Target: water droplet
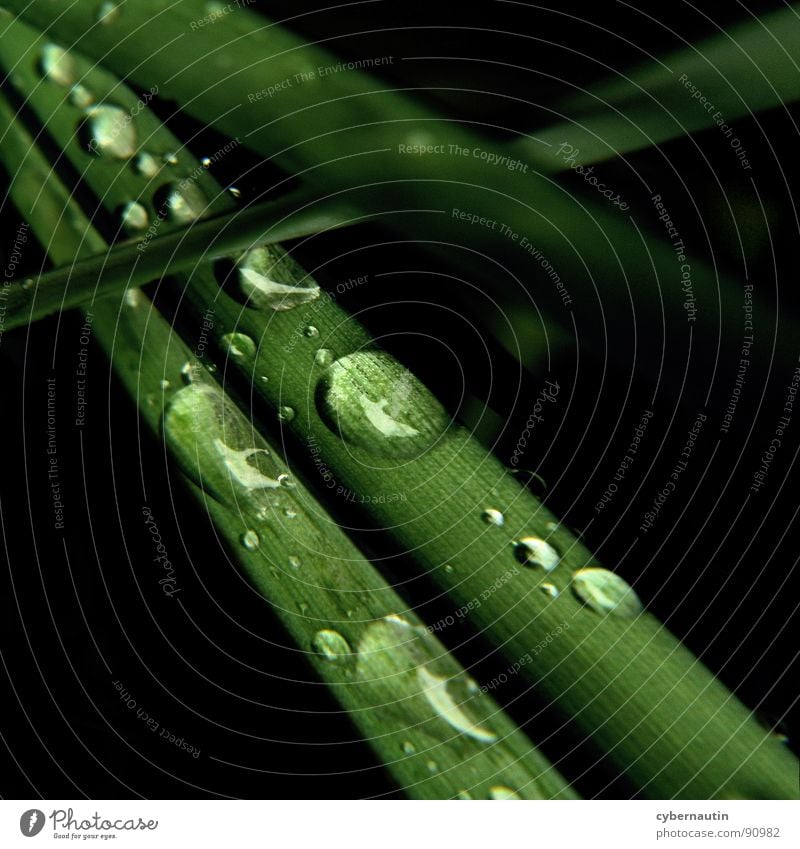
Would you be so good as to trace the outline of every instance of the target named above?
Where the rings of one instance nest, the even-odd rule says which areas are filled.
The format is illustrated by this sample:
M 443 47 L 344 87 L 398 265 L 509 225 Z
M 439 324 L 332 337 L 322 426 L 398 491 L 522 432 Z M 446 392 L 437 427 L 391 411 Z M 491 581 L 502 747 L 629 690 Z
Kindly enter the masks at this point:
M 162 390 L 166 391 L 171 388 L 171 383 L 170 381 L 166 379 L 162 379 L 160 382 L 160 386 Z
M 229 356 L 237 358 L 252 357 L 256 355 L 256 346 L 254 341 L 248 336 L 241 333 L 235 332 L 226 334 L 222 338 L 222 343 Z
M 521 800 L 521 798 L 514 790 L 502 785 L 494 785 L 489 790 L 489 798 L 492 800 Z
M 290 508 L 285 508 L 284 513 L 285 517 L 290 520 L 296 518 L 298 514 L 296 511 Z M 279 478 L 280 480 L 280 475 Z
M 199 367 L 197 363 L 187 361 L 181 368 L 181 374 L 183 382 L 188 385 L 192 383 L 196 378 Z
M 83 110 L 87 109 L 94 103 L 95 99 L 90 90 L 81 84 L 76 84 L 71 87 L 69 97 L 70 103 L 74 106 Z
M 556 568 L 560 559 L 558 552 L 548 542 L 536 537 L 525 537 L 514 543 L 514 554 L 518 561 L 533 568 L 539 567 L 549 572 Z
M 424 666 L 420 666 L 417 671 L 418 679 L 426 698 L 437 713 L 454 728 L 464 734 L 482 742 L 490 742 L 496 739 L 496 734 L 476 724 L 465 714 L 460 705 L 456 703 L 448 688 L 449 679 L 445 677 L 440 677 L 432 673 Z M 469 691 L 468 681 L 465 683 Z
M 146 208 L 141 204 L 137 202 L 129 202 L 123 208 L 121 212 L 121 224 L 128 230 L 138 231 L 147 228 L 149 224 L 149 217 Z
M 626 581 L 618 575 L 603 568 L 585 568 L 575 572 L 572 577 L 572 589 L 577 598 L 594 611 L 603 614 L 611 614 L 623 618 L 634 618 L 643 612 L 643 607 L 637 595 Z
M 236 266 L 240 290 L 249 303 L 258 308 L 267 308 L 277 311 L 286 311 L 315 300 L 320 296 L 320 289 L 287 255 L 270 246 L 263 246 L 249 250 L 237 260 Z
M 431 775 L 438 773 L 439 769 L 438 764 L 434 760 L 430 759 L 426 761 L 426 767 L 428 771 Z
M 247 550 L 252 551 L 256 550 L 260 543 L 260 538 L 256 531 L 249 529 L 242 535 L 241 541 L 243 545 Z
M 294 408 L 287 406 L 281 406 L 278 411 L 278 417 L 279 421 L 284 422 L 290 422 L 294 419 L 296 414 Z
M 463 789 L 458 791 L 456 798 L 460 800 L 472 800 L 473 798 L 469 791 Z
M 108 1 L 109 2 L 103 2 L 100 6 L 97 13 L 97 21 L 102 25 L 107 26 L 112 25 L 119 20 L 121 13 L 121 8 L 116 3 Z
M 403 750 L 404 754 L 408 755 L 412 755 L 416 753 L 416 748 L 411 741 L 405 741 L 403 744 Z
M 299 557 L 293 555 L 288 558 L 289 564 L 292 568 L 297 569 L 301 568 L 302 562 Z
M 346 639 L 337 631 L 330 629 L 324 629 L 317 632 L 312 641 L 312 647 L 315 652 L 327 660 L 333 662 L 340 662 L 352 659 L 352 650 Z
M 34 278 L 29 277 L 24 280 L 22 284 L 22 288 L 27 291 L 31 290 L 35 287 L 36 283 Z
M 333 352 L 330 349 L 322 348 L 317 350 L 314 357 L 314 364 L 320 367 L 327 367 L 333 362 L 334 358 Z
M 125 303 L 128 307 L 135 308 L 139 307 L 143 303 L 140 290 L 133 288 L 126 289 L 124 297 Z
M 302 601 L 297 604 L 298 611 L 304 616 L 308 611 L 309 607 L 308 603 Z
M 555 598 L 559 596 L 559 591 L 555 585 L 549 582 L 545 582 L 540 585 L 540 590 L 551 598 Z
M 483 521 L 487 524 L 498 527 L 502 527 L 505 523 L 505 519 L 502 512 L 494 508 L 487 508 L 482 512 L 481 517 Z
M 129 159 L 136 153 L 137 139 L 134 123 L 130 115 L 116 106 L 104 105 L 97 105 L 87 110 L 87 130 L 90 137 L 88 143 L 89 149 L 98 154 L 110 156 L 121 159 Z
M 444 567 L 444 571 L 449 574 L 453 573 L 454 569 L 454 567 L 450 564 L 446 564 Z
M 261 375 L 260 378 L 259 378 L 261 382 L 265 384 L 269 383 L 269 377 L 266 375 Z
M 279 474 L 277 479 L 281 487 L 288 489 L 295 489 L 295 484 L 291 479 L 290 475 L 286 473 L 281 473 L 283 474 Z
M 183 181 L 169 188 L 163 204 L 169 219 L 177 223 L 190 223 L 205 213 L 208 205 L 205 195 L 197 184 Z
M 234 186 L 229 186 L 228 191 L 229 195 L 235 199 L 239 199 L 242 193 L 240 189 Z
M 73 58 L 67 51 L 55 44 L 50 43 L 43 46 L 40 62 L 41 72 L 50 81 L 63 86 L 70 86 L 74 84 L 78 75 L 77 67 Z
M 178 165 L 179 161 L 177 154 L 173 152 L 168 152 L 162 155 L 162 162 L 167 165 L 174 166 Z
M 214 445 L 230 474 L 231 478 L 246 489 L 272 489 L 281 486 L 280 482 L 264 474 L 254 465 L 249 462 L 250 458 L 268 454 L 267 450 L 262 448 L 245 448 L 240 450 L 229 447 L 222 439 L 214 438 Z
M 380 453 L 397 458 L 410 458 L 418 456 L 432 446 L 443 434 L 449 423 L 446 412 L 422 383 L 388 354 L 375 351 L 361 351 L 336 360 L 320 377 L 321 392 L 317 396 L 321 414 L 330 428 L 348 442 L 373 453 Z
M 204 157 L 201 161 L 201 165 L 206 169 L 210 168 L 212 164 L 212 160 L 208 157 Z
M 312 325 L 305 326 L 304 332 L 305 336 L 310 338 L 314 338 L 319 336 L 319 331 L 316 327 Z
M 137 172 L 144 177 L 151 178 L 155 177 L 159 172 L 161 167 L 155 157 L 146 152 L 140 152 L 136 158 L 134 165 Z
M 214 374 L 218 371 L 216 364 L 210 361 L 205 361 L 204 366 L 205 370 L 210 374 Z

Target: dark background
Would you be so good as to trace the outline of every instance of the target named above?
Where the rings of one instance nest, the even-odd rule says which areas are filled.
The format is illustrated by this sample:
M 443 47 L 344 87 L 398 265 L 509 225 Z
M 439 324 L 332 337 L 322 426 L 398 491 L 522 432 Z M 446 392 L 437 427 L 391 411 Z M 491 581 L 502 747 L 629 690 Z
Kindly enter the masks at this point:
M 1 349 L 0 498 L 4 559 L 0 588 L 0 640 L 3 686 L 0 792 L 6 797 L 356 797 L 398 793 L 336 704 L 289 650 L 266 605 L 227 564 L 202 517 L 171 487 L 161 445 L 139 433 L 135 408 L 112 380 L 100 350 L 90 352 L 90 403 L 86 428 L 72 427 L 71 390 L 82 320 L 70 314 L 4 336 Z M 716 446 L 719 418 L 732 390 L 735 364 L 722 363 L 718 375 L 709 374 L 709 354 L 700 338 L 689 362 L 686 393 L 660 392 L 636 367 L 609 373 L 599 360 L 563 352 L 550 369 L 575 396 L 572 406 L 547 422 L 525 463 L 548 483 L 547 504 L 596 549 L 600 560 L 632 581 L 645 604 L 769 725 L 792 738 L 792 707 L 797 697 L 796 645 L 797 451 L 800 446 L 800 407 L 762 491 L 742 508 L 753 471 L 774 429 L 795 363 L 764 358 L 748 377 L 731 432 Z M 634 68 L 648 53 L 662 54 L 757 12 L 783 4 L 558 4 L 556 12 L 536 5 L 479 3 L 469 10 L 442 5 L 379 2 L 299 15 L 297 3 L 270 2 L 253 5 L 311 39 L 324 38 L 344 60 L 381 55 L 469 57 L 487 62 L 429 60 L 395 63 L 380 70 L 395 85 L 439 89 L 418 94 L 450 114 L 522 131 L 548 125 L 546 113 L 493 95 L 499 92 L 554 108 L 573 88 L 598 81 L 597 65 L 581 53 L 620 69 Z M 395 272 L 382 287 L 363 287 L 339 301 L 346 309 L 360 309 L 374 334 L 396 333 L 388 347 L 451 404 L 457 379 L 416 334 L 427 332 L 451 346 L 469 377 L 470 390 L 509 426 L 480 432 L 499 457 L 508 458 L 523 425 L 542 382 L 539 364 L 527 363 L 524 375 L 490 337 L 491 369 L 459 318 L 445 319 L 441 305 L 459 308 L 450 290 L 433 288 L 419 269 L 436 269 L 429 256 L 404 246 L 373 246 L 392 237 L 373 229 L 310 240 L 299 253 L 311 265 L 327 263 L 322 285 L 356 275 Z M 797 181 L 797 134 L 785 111 L 775 110 L 758 116 L 777 157 L 752 121 L 737 122 L 770 212 L 769 234 L 754 226 L 754 199 L 741 189 L 740 167 L 715 129 L 694 136 L 732 200 L 754 269 L 769 271 L 768 237 L 776 253 L 781 321 L 797 317 L 796 244 L 788 198 Z M 691 188 L 721 266 L 733 275 L 731 223 L 719 214 L 720 198 L 693 145 L 678 139 L 662 147 Z M 666 479 L 698 410 L 691 391 L 712 387 L 709 418 L 687 472 L 654 529 L 630 549 L 658 481 Z M 59 385 L 58 446 L 68 522 L 64 538 L 52 533 L 46 466 L 45 380 L 54 374 Z M 559 766 L 585 796 L 624 796 L 631 791 L 588 746 L 579 745 Z M 149 579 L 153 551 L 141 517 L 142 483 L 181 582 L 183 610 Z M 645 407 L 655 411 L 643 452 L 614 501 L 597 519 L 592 509 L 614 472 Z M 113 682 L 118 681 L 159 724 L 202 751 L 197 759 L 155 736 L 121 701 Z M 554 759 L 577 744 L 548 712 L 529 731 L 534 740 L 553 734 L 545 749 Z M 668 186 L 662 191 L 687 243 L 702 227 L 687 198 Z M 521 724 L 544 706 L 511 684 L 496 693 Z M 631 195 L 633 210 L 646 207 L 626 169 L 613 162 L 596 169 Z M 659 185 L 660 158 L 647 150 L 628 158 L 649 183 Z M 4 264 L 20 219 L 7 202 L 0 215 Z M 252 161 L 244 154 L 224 159 L 216 176 L 233 183 Z M 417 580 L 413 601 L 432 619 L 437 610 Z M 254 194 L 267 187 L 274 174 L 264 169 L 242 189 Z M 190 146 L 199 156 L 220 146 L 210 131 Z M 23 251 L 26 268 L 41 267 L 39 248 L 30 241 Z M 372 557 L 391 551 L 391 541 L 360 542 Z M 172 128 L 185 138 L 197 129 L 189 119 L 171 119 Z M 461 661 L 474 664 L 485 654 L 475 640 Z M 522 65 L 540 73 L 510 72 L 488 61 Z M 478 678 L 500 672 L 483 660 L 475 669 Z M 514 33 L 533 33 L 543 40 L 534 46 Z

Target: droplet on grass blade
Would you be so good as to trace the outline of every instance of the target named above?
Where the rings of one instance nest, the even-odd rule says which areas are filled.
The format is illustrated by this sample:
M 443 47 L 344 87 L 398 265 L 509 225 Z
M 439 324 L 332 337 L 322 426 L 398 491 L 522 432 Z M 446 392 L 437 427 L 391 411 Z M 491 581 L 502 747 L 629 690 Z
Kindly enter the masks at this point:
M 634 618 L 643 612 L 643 607 L 637 595 L 628 583 L 620 576 L 606 569 L 594 567 L 577 570 L 572 577 L 572 589 L 577 598 L 596 613 L 609 614 L 622 618 Z
M 262 246 L 249 250 L 237 260 L 236 267 L 239 289 L 248 302 L 255 307 L 277 311 L 288 311 L 300 305 L 314 301 L 320 296 L 320 289 L 309 277 L 299 281 L 297 273 L 290 265 L 283 255 L 267 246 Z
M 149 223 L 149 216 L 145 207 L 137 202 L 133 201 L 126 204 L 122 209 L 120 214 L 122 226 L 129 231 L 140 231 L 148 227 Z
M 150 179 L 154 177 L 159 173 L 161 166 L 156 158 L 150 153 L 143 151 L 138 154 L 134 163 L 135 170 L 141 175 Z
M 393 358 L 379 351 L 360 351 L 335 360 L 320 377 L 317 401 L 322 416 L 329 428 L 347 442 L 373 453 L 398 458 L 411 458 L 419 456 L 432 447 L 447 429 L 450 422 L 446 412 L 423 384 Z
M 510 788 L 502 785 L 494 785 L 489 790 L 489 798 L 492 800 L 521 800 L 520 795 Z
M 87 148 L 97 155 L 105 155 L 120 159 L 129 159 L 136 153 L 137 143 L 137 136 L 135 126 L 131 115 L 115 106 L 101 104 L 89 108 L 86 112 L 87 118 L 83 134 L 89 136 L 87 143 Z
M 121 7 L 116 3 L 109 0 L 100 4 L 97 13 L 97 22 L 104 26 L 112 25 L 119 20 L 121 13 Z
M 48 80 L 62 86 L 72 86 L 76 81 L 78 74 L 76 64 L 73 57 L 65 50 L 57 45 L 50 43 L 43 46 L 40 62 L 40 68 L 44 77 Z
M 502 527 L 505 523 L 505 519 L 502 512 L 494 508 L 487 508 L 482 512 L 481 517 L 483 521 L 487 524 L 498 527 Z
M 252 338 L 242 333 L 235 332 L 224 335 L 221 340 L 225 349 L 230 356 L 236 358 L 249 358 L 255 356 L 256 350 L 256 345 Z
M 330 349 L 324 348 L 319 348 L 314 355 L 314 364 L 320 367 L 327 367 L 334 361 L 334 354 Z
M 175 223 L 190 223 L 200 217 L 206 210 L 208 205 L 206 197 L 202 191 L 196 184 L 185 181 L 181 181 L 157 192 L 162 207 L 168 218 Z
M 76 84 L 71 87 L 69 97 L 70 103 L 74 106 L 84 110 L 91 106 L 96 101 L 90 90 L 81 84 Z
M 350 660 L 352 657 L 352 650 L 346 639 L 337 631 L 330 629 L 321 629 L 315 634 L 311 644 L 314 651 L 325 659 L 331 662 L 341 662 Z
M 260 538 L 256 531 L 249 529 L 242 535 L 241 541 L 243 545 L 247 550 L 252 551 L 256 550 L 260 543 Z

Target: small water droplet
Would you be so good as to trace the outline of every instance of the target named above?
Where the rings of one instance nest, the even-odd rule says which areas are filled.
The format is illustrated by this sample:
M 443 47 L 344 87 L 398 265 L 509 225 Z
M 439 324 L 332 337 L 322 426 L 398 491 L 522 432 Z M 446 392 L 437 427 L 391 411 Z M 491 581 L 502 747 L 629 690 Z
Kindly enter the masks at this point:
M 283 474 L 279 474 L 277 479 L 280 485 L 281 486 L 286 489 L 295 489 L 295 484 L 291 479 L 290 475 L 286 473 L 281 473 Z
M 201 165 L 206 169 L 210 168 L 212 164 L 212 160 L 208 157 L 204 157 L 201 161 Z
M 408 755 L 412 755 L 416 753 L 416 748 L 411 741 L 405 741 L 403 744 L 403 750 L 404 754 Z
M 302 563 L 301 559 L 295 555 L 293 555 L 288 558 L 289 565 L 293 568 L 298 569 L 301 567 Z
M 309 607 L 308 603 L 302 601 L 297 604 L 298 611 L 304 616 L 308 611 Z
M 438 764 L 433 760 L 428 760 L 426 763 L 427 771 L 432 775 L 436 774 L 439 770 Z
M 256 550 L 260 543 L 260 538 L 256 531 L 249 529 L 242 535 L 241 541 L 243 545 L 247 550 L 252 551 Z
M 90 90 L 81 84 L 76 84 L 71 87 L 69 97 L 70 103 L 74 106 L 83 110 L 87 109 L 94 103 L 95 99 Z
M 168 152 L 162 155 L 162 162 L 167 165 L 174 166 L 178 165 L 179 161 L 177 154 L 173 152 Z
M 170 381 L 166 379 L 162 379 L 160 382 L 161 389 L 165 391 L 171 388 L 171 383 Z
M 352 659 L 352 650 L 346 639 L 337 631 L 330 629 L 322 629 L 315 634 L 312 643 L 312 647 L 315 652 L 327 660 L 333 662 L 340 662 Z
M 114 2 L 109 1 L 103 2 L 100 6 L 97 13 L 97 21 L 102 25 L 107 26 L 115 24 L 119 20 L 121 13 L 121 8 Z
M 76 81 L 78 74 L 74 59 L 66 50 L 55 44 L 49 43 L 44 46 L 41 53 L 40 66 L 42 74 L 50 81 L 63 86 L 72 86 Z
M 29 277 L 24 280 L 22 284 L 22 288 L 27 291 L 32 290 L 35 286 L 35 282 L 36 282 L 34 278 Z
M 266 375 L 261 375 L 259 378 L 260 381 L 265 384 L 269 383 L 269 377 Z
M 171 221 L 178 223 L 189 223 L 195 220 L 205 213 L 208 205 L 205 195 L 196 184 L 184 181 L 171 186 L 162 205 Z
M 556 568 L 560 560 L 560 556 L 554 547 L 542 539 L 535 537 L 524 537 L 513 544 L 515 557 L 523 564 L 534 568 L 539 567 L 549 572 Z
M 305 336 L 310 338 L 314 338 L 319 336 L 319 331 L 316 327 L 312 325 L 305 326 L 304 332 Z
M 240 199 L 242 194 L 240 189 L 234 186 L 229 186 L 228 191 L 229 195 L 235 199 Z
M 250 304 L 258 308 L 267 308 L 277 311 L 286 311 L 315 300 L 320 296 L 320 288 L 298 268 L 287 255 L 270 246 L 262 246 L 249 250 L 238 259 L 236 265 L 239 288 Z
M 135 309 L 141 305 L 142 301 L 140 290 L 133 288 L 128 288 L 125 292 L 124 299 L 127 306 Z
M 280 406 L 278 413 L 278 417 L 279 421 L 284 422 L 290 422 L 294 419 L 296 414 L 294 408 L 287 406 Z
M 603 614 L 612 614 L 621 618 L 634 618 L 643 612 L 643 607 L 638 597 L 631 587 L 621 576 L 602 568 L 585 568 L 575 572 L 572 577 L 572 589 L 577 598 L 594 611 Z
M 87 119 L 87 130 L 90 137 L 87 145 L 90 150 L 100 155 L 107 155 L 121 159 L 129 159 L 136 153 L 137 139 L 134 123 L 130 115 L 116 106 L 104 105 L 92 106 L 86 111 Z
M 296 518 L 298 514 L 296 511 L 290 508 L 285 508 L 284 513 L 285 517 L 290 520 Z M 279 478 L 280 480 L 280 475 Z
M 121 223 L 127 230 L 138 231 L 142 230 L 148 227 L 149 223 L 149 217 L 146 208 L 141 204 L 137 202 L 129 202 L 123 208 L 121 212 Z
M 333 362 L 334 358 L 333 352 L 330 349 L 322 348 L 317 350 L 314 357 L 314 364 L 320 367 L 327 367 Z
M 454 572 L 454 567 L 450 564 L 446 564 L 444 567 L 444 571 L 449 574 Z
M 237 358 L 253 357 L 256 353 L 256 345 L 252 338 L 242 333 L 235 332 L 226 334 L 222 337 L 222 343 L 229 356 Z
M 551 598 L 555 598 L 559 596 L 559 591 L 555 585 L 549 582 L 545 582 L 540 585 L 540 590 Z
M 463 789 L 458 791 L 457 796 L 457 800 L 472 800 L 473 798 L 469 791 Z
M 215 374 L 218 370 L 216 364 L 210 361 L 206 361 L 204 364 L 204 367 L 207 372 L 211 374 Z
M 492 800 L 521 800 L 521 798 L 514 790 L 502 785 L 494 785 L 489 790 L 489 798 Z
M 199 364 L 187 361 L 181 368 L 181 376 L 184 383 L 188 385 L 192 383 L 195 380 Z
M 134 167 L 137 172 L 144 177 L 151 178 L 155 177 L 159 172 L 161 167 L 155 157 L 146 152 L 140 152 L 134 162 Z
M 481 517 L 483 521 L 487 524 L 498 527 L 502 527 L 505 523 L 505 519 L 502 512 L 494 508 L 487 508 L 482 512 Z

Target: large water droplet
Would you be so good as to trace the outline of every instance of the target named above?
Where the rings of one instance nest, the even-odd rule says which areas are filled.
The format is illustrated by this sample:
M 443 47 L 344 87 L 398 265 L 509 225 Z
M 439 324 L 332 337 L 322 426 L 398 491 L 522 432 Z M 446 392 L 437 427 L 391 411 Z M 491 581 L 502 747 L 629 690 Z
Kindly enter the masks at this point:
M 329 349 L 321 348 L 316 351 L 314 358 L 315 365 L 322 367 L 327 367 L 334 361 L 334 353 Z
M 317 397 L 322 416 L 329 427 L 346 441 L 373 453 L 381 453 L 391 457 L 408 458 L 418 456 L 435 444 L 445 431 L 449 423 L 446 412 L 423 384 L 388 354 L 375 351 L 362 351 L 338 359 L 321 375 Z
M 643 612 L 643 607 L 637 595 L 627 582 L 621 576 L 602 568 L 585 568 L 575 572 L 572 577 L 572 589 L 577 598 L 594 611 L 603 614 L 611 614 L 621 618 L 634 618 Z
M 448 677 L 440 677 L 432 673 L 424 666 L 420 666 L 417 671 L 418 679 L 426 698 L 437 713 L 454 728 L 463 734 L 482 742 L 490 742 L 495 740 L 496 736 L 493 732 L 478 725 L 462 710 L 461 706 L 457 704 L 448 688 L 449 681 Z M 467 680 L 465 684 L 470 691 L 469 683 Z
M 74 84 L 70 90 L 69 99 L 72 105 L 84 110 L 91 106 L 96 101 L 90 90 L 81 84 Z
M 141 204 L 133 201 L 126 204 L 121 211 L 121 223 L 126 230 L 133 231 L 140 231 L 148 227 L 149 223 L 149 217 L 146 208 Z
M 65 50 L 56 44 L 46 44 L 42 50 L 40 64 L 42 74 L 50 81 L 63 86 L 70 86 L 74 84 L 78 75 L 77 67 L 73 57 Z
M 229 356 L 240 359 L 245 357 L 250 358 L 256 355 L 256 345 L 252 338 L 242 333 L 235 332 L 233 333 L 225 334 L 222 338 L 223 345 Z
M 87 130 L 89 134 L 88 146 L 90 150 L 99 154 L 106 155 L 121 159 L 129 159 L 136 153 L 137 139 L 134 123 L 130 115 L 116 106 L 104 105 L 97 105 L 87 110 Z
M 514 553 L 516 558 L 525 565 L 536 568 L 541 568 L 548 572 L 552 571 L 558 565 L 560 557 L 555 548 L 547 542 L 537 537 L 525 537 L 514 543 Z
M 330 629 L 322 629 L 316 633 L 312 641 L 312 647 L 315 652 L 327 660 L 333 662 L 346 662 L 352 658 L 352 650 L 346 639 L 337 631 Z
M 260 538 L 256 531 L 249 529 L 242 535 L 241 541 L 243 545 L 247 550 L 252 551 L 256 550 L 260 543 Z
M 512 789 L 502 785 L 494 785 L 489 790 L 489 798 L 492 800 L 521 800 L 521 797 L 514 791 Z
M 260 308 L 267 308 L 277 311 L 286 311 L 315 300 L 320 296 L 320 289 L 285 253 L 269 246 L 261 246 L 248 251 L 237 260 L 236 267 L 240 290 L 251 305 Z
M 494 508 L 488 508 L 482 512 L 481 517 L 483 521 L 487 524 L 498 527 L 502 527 L 505 523 L 505 519 L 502 512 Z

